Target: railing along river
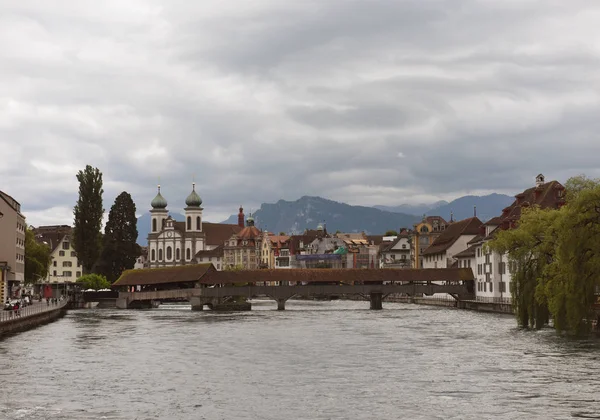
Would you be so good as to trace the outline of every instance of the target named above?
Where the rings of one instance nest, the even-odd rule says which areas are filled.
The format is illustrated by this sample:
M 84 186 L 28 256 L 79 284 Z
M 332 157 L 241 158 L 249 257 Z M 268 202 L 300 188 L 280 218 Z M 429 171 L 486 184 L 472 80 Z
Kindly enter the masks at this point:
M 20 308 L 16 313 L 14 309 L 4 309 L 0 311 L 0 323 L 23 318 L 38 314 L 44 312 L 52 311 L 61 308 L 65 307 L 68 303 L 67 298 L 57 303 L 50 303 L 49 305 L 45 302 L 34 303 L 30 305 L 23 308 Z

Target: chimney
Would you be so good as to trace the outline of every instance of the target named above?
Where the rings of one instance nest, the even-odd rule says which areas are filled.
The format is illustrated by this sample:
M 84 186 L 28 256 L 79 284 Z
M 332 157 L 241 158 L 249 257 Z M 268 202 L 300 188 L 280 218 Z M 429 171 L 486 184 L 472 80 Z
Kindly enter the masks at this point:
M 240 228 L 244 228 L 244 223 L 245 217 L 243 212 L 243 208 L 241 205 L 239 209 L 238 220 L 238 225 Z

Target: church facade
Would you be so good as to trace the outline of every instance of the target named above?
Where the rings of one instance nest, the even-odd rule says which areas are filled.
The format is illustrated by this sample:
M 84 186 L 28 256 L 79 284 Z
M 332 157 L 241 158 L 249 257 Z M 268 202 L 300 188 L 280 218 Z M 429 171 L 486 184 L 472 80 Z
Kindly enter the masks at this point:
M 191 192 L 185 201 L 185 222 L 180 222 L 172 219 L 167 209 L 167 200 L 162 196 L 159 184 L 157 196 L 151 201 L 151 228 L 148 237 L 148 267 L 153 268 L 179 266 L 199 263 L 202 255 L 221 246 L 233 235 L 241 231 L 244 227 L 237 225 L 203 222 L 202 207 L 202 200 L 196 191 L 194 182 Z

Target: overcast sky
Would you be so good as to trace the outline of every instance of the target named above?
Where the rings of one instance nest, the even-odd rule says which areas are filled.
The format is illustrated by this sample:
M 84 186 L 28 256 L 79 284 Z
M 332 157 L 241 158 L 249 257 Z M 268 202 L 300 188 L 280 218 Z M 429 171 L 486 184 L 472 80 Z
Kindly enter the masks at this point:
M 532 185 L 538 172 L 562 181 L 575 174 L 600 175 L 600 2 L 596 0 L 412 0 L 299 0 L 192 1 L 184 0 L 3 0 L 0 4 L 0 188 L 20 202 L 29 224 L 72 223 L 72 208 L 77 198 L 76 172 L 91 163 L 104 173 L 106 210 L 123 189 L 133 194 L 139 213 L 148 211 L 159 178 L 171 211 L 181 209 L 195 177 L 207 220 L 221 221 L 243 204 L 246 209 L 257 208 L 263 203 L 314 195 L 358 205 L 417 203 L 492 192 L 516 193 Z

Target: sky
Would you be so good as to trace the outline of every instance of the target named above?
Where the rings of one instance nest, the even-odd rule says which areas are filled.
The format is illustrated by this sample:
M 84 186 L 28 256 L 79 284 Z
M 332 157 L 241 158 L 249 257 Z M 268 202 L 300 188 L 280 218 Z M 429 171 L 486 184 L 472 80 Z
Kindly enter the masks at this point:
M 600 140 L 600 2 L 593 0 L 305 0 L 293 2 L 277 0 L 131 0 L 79 1 L 66 0 L 2 0 L 0 10 L 0 188 L 19 201 L 30 225 L 73 224 L 72 209 L 78 197 L 77 172 L 89 164 L 103 171 L 105 208 L 107 212 L 120 191 L 131 193 L 139 214 L 148 211 L 159 181 L 170 210 L 180 211 L 194 181 L 203 202 L 205 220 L 218 222 L 237 212 L 240 203 L 247 209 L 258 209 L 261 203 L 316 195 L 350 204 L 371 205 L 414 204 L 494 192 L 514 194 L 533 185 L 537 173 L 562 182 L 576 174 L 599 177 Z

